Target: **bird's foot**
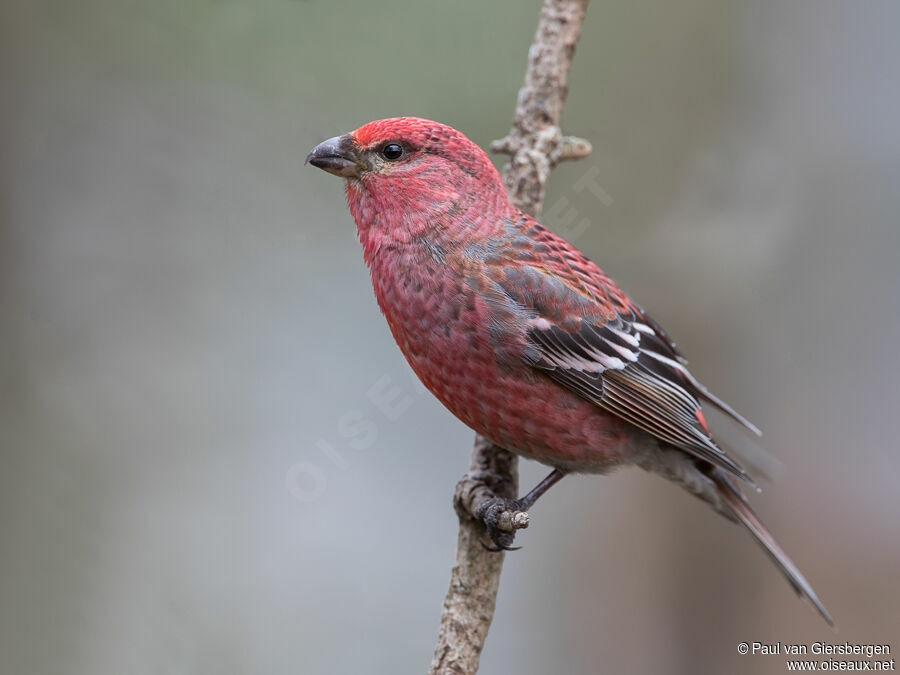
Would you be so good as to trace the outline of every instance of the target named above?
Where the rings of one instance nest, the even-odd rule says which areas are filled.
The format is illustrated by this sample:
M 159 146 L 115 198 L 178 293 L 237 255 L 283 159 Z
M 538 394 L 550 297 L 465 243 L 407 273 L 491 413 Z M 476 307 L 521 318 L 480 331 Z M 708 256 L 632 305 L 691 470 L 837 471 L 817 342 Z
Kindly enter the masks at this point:
M 493 546 L 485 546 L 489 551 L 505 551 L 518 550 L 519 547 L 512 547 L 517 530 L 529 527 L 529 516 L 524 505 L 521 500 L 494 497 L 483 502 L 477 509 L 474 515 L 484 524 Z

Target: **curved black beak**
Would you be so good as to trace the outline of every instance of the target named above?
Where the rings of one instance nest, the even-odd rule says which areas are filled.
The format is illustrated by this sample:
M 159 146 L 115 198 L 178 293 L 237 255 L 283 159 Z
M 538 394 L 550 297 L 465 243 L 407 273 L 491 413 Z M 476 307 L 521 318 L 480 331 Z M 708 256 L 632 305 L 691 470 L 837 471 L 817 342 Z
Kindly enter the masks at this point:
M 317 145 L 306 157 L 306 163 L 338 176 L 347 178 L 357 176 L 362 167 L 354 150 L 352 141 L 348 135 L 338 137 L 333 137 Z

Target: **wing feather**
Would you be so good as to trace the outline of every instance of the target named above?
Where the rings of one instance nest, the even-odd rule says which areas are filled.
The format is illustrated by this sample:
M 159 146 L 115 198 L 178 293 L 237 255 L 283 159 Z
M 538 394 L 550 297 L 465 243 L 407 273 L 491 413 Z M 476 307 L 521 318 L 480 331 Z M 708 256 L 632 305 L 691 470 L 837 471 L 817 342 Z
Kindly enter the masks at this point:
M 690 373 L 674 342 L 651 317 L 635 304 L 596 266 L 562 240 L 540 228 L 541 242 L 552 251 L 566 250 L 565 255 L 535 255 L 533 251 L 523 257 L 526 264 L 499 265 L 492 276 L 499 287 L 533 317 L 528 329 L 528 337 L 535 348 L 528 351 L 528 363 L 572 391 L 663 441 L 752 483 L 745 471 L 718 446 L 710 434 L 702 415 L 700 399 L 710 402 L 756 433 L 757 429 L 731 408 L 708 392 Z M 516 262 L 515 254 L 505 258 L 507 264 Z M 524 240 L 520 237 L 516 244 L 521 249 Z

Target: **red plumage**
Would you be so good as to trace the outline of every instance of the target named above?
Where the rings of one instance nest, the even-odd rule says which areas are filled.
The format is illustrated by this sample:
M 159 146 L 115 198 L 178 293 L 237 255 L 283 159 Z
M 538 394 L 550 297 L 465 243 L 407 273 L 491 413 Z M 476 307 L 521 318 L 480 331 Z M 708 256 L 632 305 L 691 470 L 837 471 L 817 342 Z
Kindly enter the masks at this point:
M 711 394 L 688 372 L 685 361 L 664 331 L 584 254 L 509 203 L 501 178 L 485 153 L 458 131 L 439 123 L 415 118 L 394 118 L 370 123 L 351 133 L 322 143 L 308 157 L 313 164 L 347 179 L 347 198 L 371 272 L 376 298 L 404 355 L 425 386 L 464 423 L 501 446 L 561 470 L 602 473 L 632 463 L 677 482 L 727 516 L 748 526 L 794 585 L 830 622 L 830 617 L 807 582 L 755 517 L 741 494 L 736 477 L 750 481 L 743 469 L 715 443 L 703 417 L 701 399 L 718 407 L 755 432 L 756 428 Z

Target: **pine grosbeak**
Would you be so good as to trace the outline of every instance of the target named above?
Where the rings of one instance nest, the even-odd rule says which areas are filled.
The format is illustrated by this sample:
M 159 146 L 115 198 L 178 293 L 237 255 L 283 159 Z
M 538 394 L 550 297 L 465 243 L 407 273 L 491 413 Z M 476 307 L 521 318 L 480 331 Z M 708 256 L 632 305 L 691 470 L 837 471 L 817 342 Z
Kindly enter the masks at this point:
M 718 408 L 757 434 L 755 427 L 711 393 L 687 371 L 686 362 L 662 328 L 584 254 L 509 203 L 500 176 L 484 152 L 461 133 L 443 124 L 416 118 L 395 118 L 371 122 L 351 133 L 322 142 L 307 156 L 308 163 L 346 179 L 346 193 L 379 305 L 402 352 L 423 384 L 460 420 L 501 447 L 555 468 L 552 474 L 514 506 L 523 510 L 567 472 L 603 473 L 630 463 L 676 482 L 729 519 L 745 524 L 800 595 L 807 597 L 829 623 L 833 620 L 807 581 L 756 516 L 739 488 L 739 480 L 751 482 L 745 471 L 716 444 L 704 419 L 700 401 Z M 507 547 L 495 523 L 486 517 L 488 531 L 498 548 Z

